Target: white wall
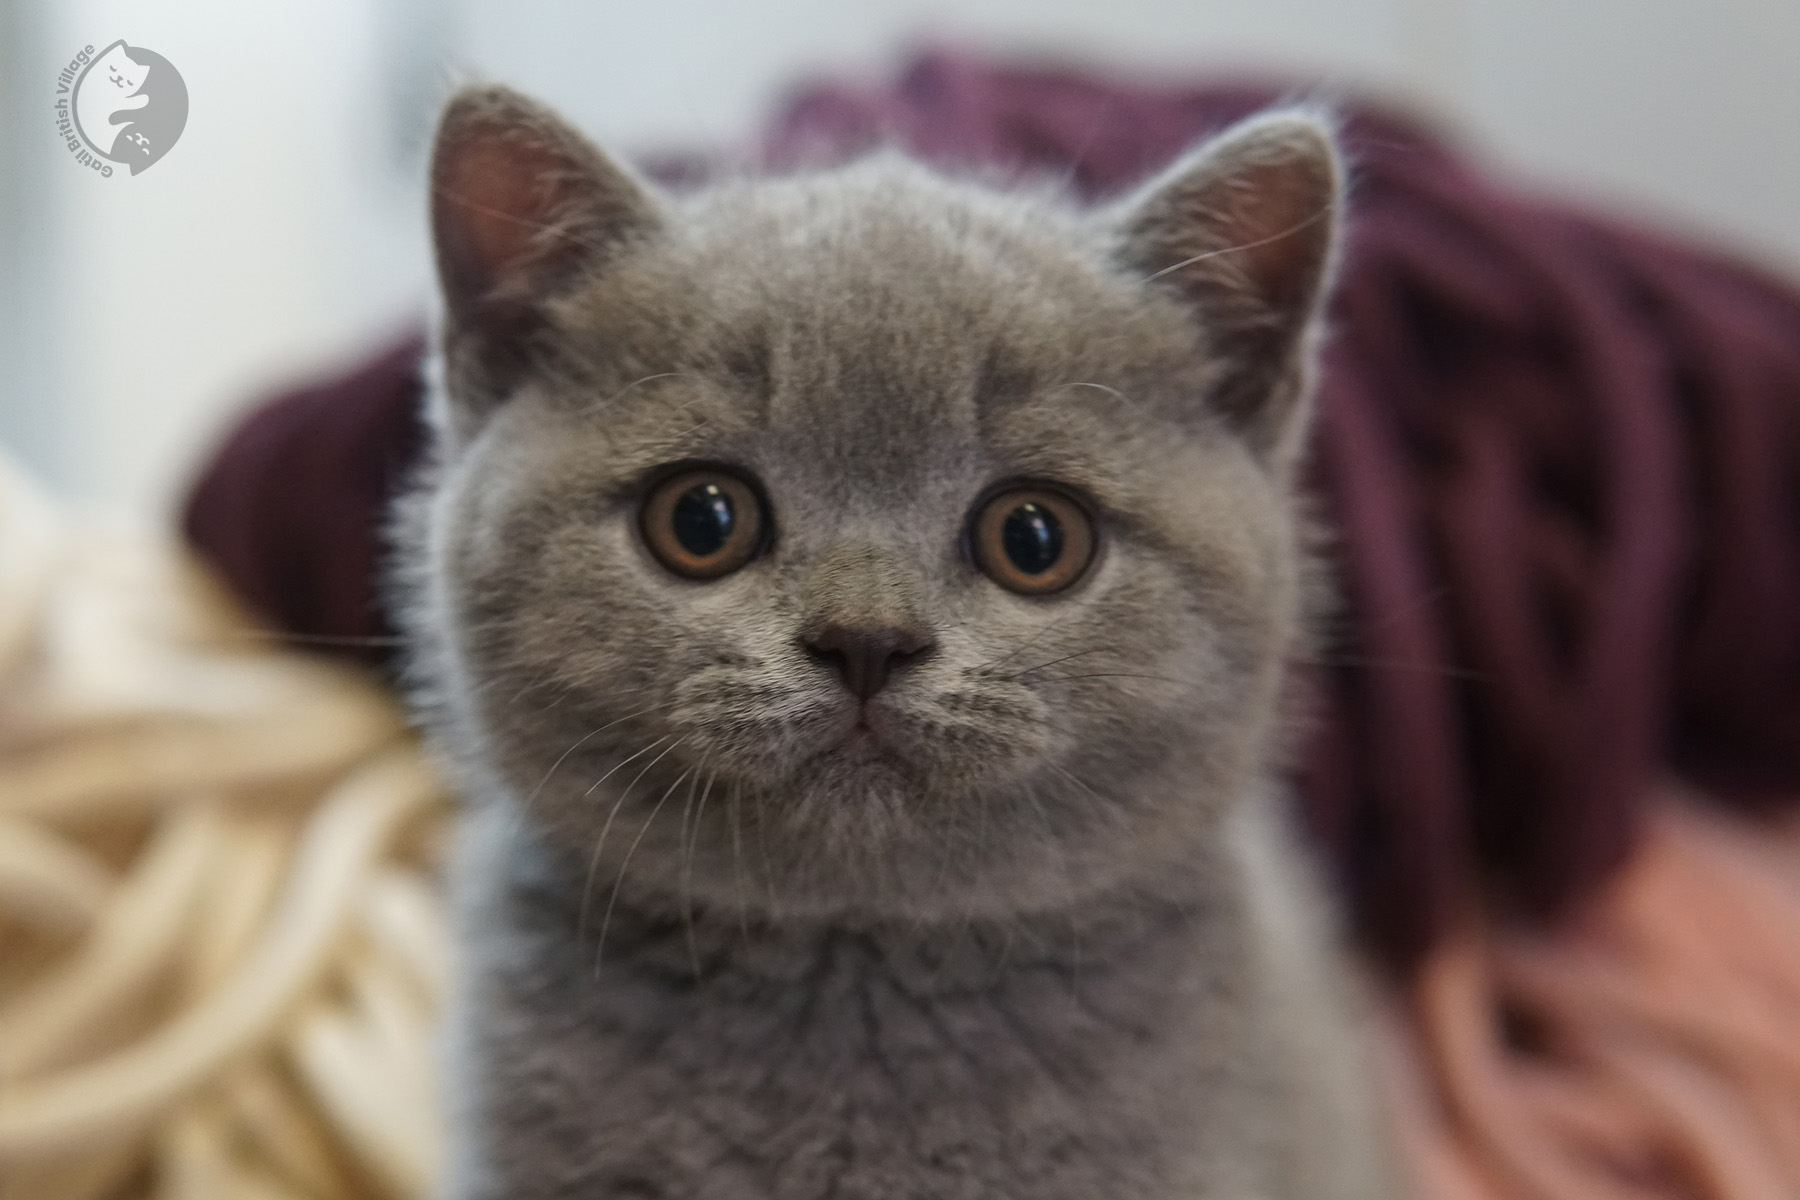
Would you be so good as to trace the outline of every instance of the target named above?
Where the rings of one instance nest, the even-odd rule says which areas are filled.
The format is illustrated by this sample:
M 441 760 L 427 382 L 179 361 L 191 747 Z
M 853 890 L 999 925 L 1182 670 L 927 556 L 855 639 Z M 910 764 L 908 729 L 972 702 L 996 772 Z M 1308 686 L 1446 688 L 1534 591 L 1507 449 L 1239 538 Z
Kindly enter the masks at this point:
M 799 75 L 879 73 L 908 48 L 933 38 L 1184 74 L 1211 64 L 1290 63 L 1339 78 L 1406 76 L 1402 29 L 1409 8 L 1432 0 L 901 0 L 757 0 L 687 0 L 657 6 L 560 0 L 521 6 L 503 0 L 461 0 L 470 65 L 482 73 L 538 91 L 600 137 L 620 144 L 700 141 L 726 144 L 753 131 L 773 98 Z
M 619 149 L 731 143 L 756 127 L 783 84 L 808 71 L 878 71 L 930 36 L 1039 50 L 1174 73 L 1240 62 L 1291 69 L 1343 83 L 1366 81 L 1431 104 L 1489 157 L 1550 190 L 1644 213 L 1800 274 L 1800 0 L 861 0 L 559 0 L 265 0 L 250 6 L 211 0 L 0 0 L 16 16 L 0 49 L 6 96 L 33 94 L 20 80 L 36 78 L 46 112 L 58 69 L 79 46 L 123 37 L 170 57 L 190 85 L 190 123 L 175 151 L 140 177 L 98 180 L 69 161 L 47 117 L 9 102 L 0 109 L 0 148 L 41 177 L 22 202 L 0 189 L 11 245 L 38 248 L 4 266 L 0 315 L 28 310 L 44 328 L 26 337 L 22 321 L 0 331 L 0 432 L 69 492 L 107 507 L 158 510 L 233 407 L 267 387 L 353 355 L 407 319 L 427 284 L 416 149 L 429 100 L 458 77 L 498 77 L 540 93 Z
M 409 320 L 427 280 L 414 188 L 386 164 L 376 22 L 366 0 L 315 0 L 239 5 L 193 0 L 77 0 L 41 7 L 39 59 L 3 64 L 16 77 L 30 71 L 40 85 L 23 132 L 43 158 L 42 192 L 29 197 L 27 240 L 52 243 L 38 278 L 5 280 L 54 310 L 50 330 L 32 350 L 49 361 L 22 381 L 19 363 L 0 364 L 0 403 L 31 413 L 33 464 L 68 494 L 111 508 L 158 509 L 167 503 L 230 409 L 286 379 L 305 377 Z M 182 74 L 190 95 L 189 120 L 175 149 L 140 175 L 102 178 L 74 163 L 50 118 L 57 73 L 83 45 L 104 46 L 118 37 L 164 54 Z
M 1629 209 L 1734 247 L 1800 278 L 1800 0 L 1455 0 L 1464 9 L 1459 54 L 1465 64 L 1461 85 L 1450 92 L 1452 110 L 1505 162 L 1568 192 Z
M 782 85 L 806 70 L 877 70 L 893 61 L 895 49 L 937 36 L 1186 74 L 1217 66 L 1267 66 L 1333 82 L 1370 84 L 1438 112 L 1480 151 L 1560 192 L 1618 206 L 1773 257 L 1800 273 L 1800 0 L 937 0 L 759 0 L 702 0 L 657 4 L 461 0 L 469 61 L 481 72 L 538 91 L 602 137 L 624 145 L 693 140 L 727 142 L 752 130 Z

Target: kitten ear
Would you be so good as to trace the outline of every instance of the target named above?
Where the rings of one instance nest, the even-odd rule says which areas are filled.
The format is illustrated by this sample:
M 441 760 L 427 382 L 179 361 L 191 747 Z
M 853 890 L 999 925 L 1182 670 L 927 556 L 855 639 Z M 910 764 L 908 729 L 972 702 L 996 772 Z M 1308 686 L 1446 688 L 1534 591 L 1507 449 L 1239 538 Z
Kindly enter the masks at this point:
M 1283 456 L 1298 439 L 1311 350 L 1309 337 L 1332 267 L 1341 203 L 1341 169 L 1332 133 L 1314 117 L 1293 111 L 1249 118 L 1188 154 L 1126 202 L 1121 228 L 1124 261 L 1151 280 L 1175 288 L 1196 310 L 1211 352 L 1221 362 L 1222 376 L 1210 400 L 1264 455 Z
M 432 229 L 439 277 L 446 303 L 446 352 L 450 369 L 465 386 L 465 397 L 498 402 L 529 366 L 544 303 L 576 277 L 599 266 L 624 239 L 655 229 L 660 221 L 656 203 L 641 183 L 548 109 L 504 86 L 463 89 L 449 101 L 438 128 L 430 169 Z

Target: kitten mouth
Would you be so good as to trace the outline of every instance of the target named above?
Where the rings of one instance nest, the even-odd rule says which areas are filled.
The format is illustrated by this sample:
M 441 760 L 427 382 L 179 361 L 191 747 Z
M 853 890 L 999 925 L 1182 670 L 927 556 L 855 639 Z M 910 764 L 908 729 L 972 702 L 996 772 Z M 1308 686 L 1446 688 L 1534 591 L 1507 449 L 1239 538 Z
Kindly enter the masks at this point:
M 838 748 L 853 761 L 865 761 L 886 756 L 887 747 L 875 732 L 863 723 L 858 723 L 838 742 Z
M 902 759 L 894 719 L 865 701 L 861 701 L 848 708 L 841 725 L 842 732 L 832 740 L 829 750 L 841 754 L 855 762 L 865 762 L 881 759 Z

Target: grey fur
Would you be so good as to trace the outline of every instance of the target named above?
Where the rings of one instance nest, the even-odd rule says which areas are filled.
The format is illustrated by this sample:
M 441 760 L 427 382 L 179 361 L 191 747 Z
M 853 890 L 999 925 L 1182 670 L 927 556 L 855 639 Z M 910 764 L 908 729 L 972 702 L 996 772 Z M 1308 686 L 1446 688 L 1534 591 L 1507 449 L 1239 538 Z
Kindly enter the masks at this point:
M 1283 665 L 1302 645 L 1311 590 L 1291 474 L 1340 200 L 1329 132 L 1308 114 L 1277 114 L 1237 129 L 1122 206 L 1083 214 L 1047 193 L 989 191 L 887 155 L 797 179 L 727 183 L 687 199 L 658 196 L 530 101 L 493 87 L 453 99 L 436 152 L 437 228 L 446 295 L 436 467 L 401 510 L 401 596 L 426 724 L 469 805 L 455 881 L 464 956 L 453 1027 L 454 1164 L 447 1199 L 907 1200 L 1371 1200 L 1392 1195 L 1375 1097 L 1325 908 L 1286 832 L 1277 780 L 1283 741 Z M 698 583 L 661 569 L 636 532 L 638 498 L 658 467 L 686 460 L 732 463 L 761 481 L 775 526 L 768 553 L 733 575 Z M 971 567 L 962 541 L 970 506 L 998 480 L 1054 480 L 1093 504 L 1103 545 L 1089 574 L 1067 593 L 1034 599 L 1005 592 Z M 856 702 L 801 642 L 830 622 L 920 627 L 937 645 L 870 702 L 887 747 L 875 755 L 842 741 Z M 511 192 L 460 161 L 539 178 Z

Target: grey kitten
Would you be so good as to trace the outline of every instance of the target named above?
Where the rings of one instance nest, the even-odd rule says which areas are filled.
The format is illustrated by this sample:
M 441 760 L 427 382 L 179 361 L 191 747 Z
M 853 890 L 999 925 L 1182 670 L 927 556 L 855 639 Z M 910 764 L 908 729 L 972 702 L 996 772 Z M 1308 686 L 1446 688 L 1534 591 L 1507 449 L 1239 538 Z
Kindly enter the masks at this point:
M 469 805 L 456 881 L 463 954 L 454 1029 L 452 1198 L 692 1200 L 1370 1200 L 1392 1196 L 1382 1132 L 1329 926 L 1280 813 L 1283 666 L 1303 640 L 1309 592 L 1292 476 L 1304 429 L 1317 313 L 1334 254 L 1341 175 L 1330 134 L 1306 114 L 1276 113 L 1241 124 L 1104 212 L 948 180 L 889 155 L 798 178 L 726 183 L 686 198 L 660 195 L 529 99 L 490 87 L 460 93 L 445 112 L 433 160 L 434 231 L 444 298 L 434 473 L 403 508 L 401 588 L 426 723 Z

